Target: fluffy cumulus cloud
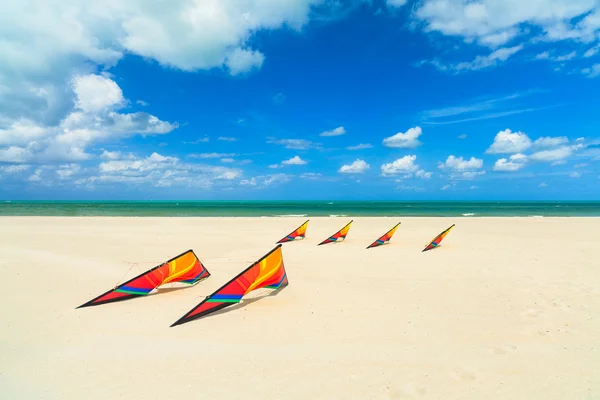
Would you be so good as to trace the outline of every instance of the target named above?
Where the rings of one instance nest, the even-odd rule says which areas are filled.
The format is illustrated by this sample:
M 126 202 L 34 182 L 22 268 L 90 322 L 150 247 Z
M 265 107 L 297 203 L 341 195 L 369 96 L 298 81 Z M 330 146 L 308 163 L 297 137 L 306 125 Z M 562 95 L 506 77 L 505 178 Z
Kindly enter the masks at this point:
M 480 175 L 485 174 L 485 170 L 482 170 L 484 160 L 473 157 L 469 159 L 465 159 L 462 157 L 457 157 L 453 155 L 449 155 L 445 162 L 440 162 L 437 167 L 448 172 L 451 179 L 472 179 Z
M 323 132 L 319 135 L 324 137 L 333 136 L 340 136 L 346 134 L 346 131 L 344 127 L 342 126 L 340 126 L 328 131 L 325 131 Z
M 538 162 L 549 162 L 556 165 L 565 163 L 567 159 L 571 157 L 577 152 L 587 147 L 583 137 L 571 142 L 568 137 L 562 136 L 553 137 L 549 136 L 541 137 L 535 140 L 531 140 L 528 135 L 522 132 L 513 132 L 508 129 L 500 132 L 496 135 L 492 144 L 486 151 L 487 154 L 511 154 L 510 157 L 504 157 L 497 160 L 494 165 L 493 171 L 502 172 L 515 172 L 523 168 L 528 164 Z
M 363 160 L 362 159 L 358 159 L 356 160 L 350 164 L 344 165 L 337 171 L 344 174 L 358 174 L 363 173 L 369 169 L 370 165 Z
M 74 180 L 74 184 L 84 186 L 95 187 L 118 184 L 137 185 L 161 187 L 184 187 L 209 189 L 216 186 L 227 186 L 242 176 L 242 171 L 234 168 L 182 162 L 179 158 L 161 155 L 155 152 L 146 157 L 127 157 L 123 159 L 110 159 L 99 164 L 96 170 L 84 177 Z M 73 177 L 74 173 L 68 177 Z
M 524 132 L 513 132 L 509 129 L 498 132 L 491 146 L 486 151 L 487 154 L 507 154 L 523 152 L 531 147 L 532 143 L 529 137 Z
M 413 15 L 416 20 L 416 25 L 426 32 L 434 32 L 491 50 L 489 54 L 476 56 L 473 60 L 456 63 L 445 63 L 435 60 L 429 62 L 443 70 L 457 71 L 479 69 L 499 64 L 505 61 L 521 50 L 525 44 L 551 42 L 570 40 L 592 44 L 598 42 L 600 26 L 600 8 L 597 0 L 541 0 L 523 1 L 509 0 L 505 1 L 487 0 L 424 0 L 417 3 Z M 574 58 L 575 54 L 566 54 L 550 58 L 550 53 L 542 52 L 540 58 L 553 59 L 557 61 L 564 61 Z M 591 47 L 587 56 L 593 55 L 595 47 Z
M 597 31 L 600 27 L 598 3 L 596 0 L 536 0 L 523 2 L 519 1 L 472 0 L 424 0 L 415 12 L 415 16 L 423 22 L 425 31 L 435 31 L 443 34 L 462 38 L 467 42 L 476 42 L 484 46 L 495 47 L 503 45 L 520 36 L 527 34 L 527 27 L 535 27 L 540 29 L 540 39 L 551 41 L 569 39 L 574 39 L 586 42 L 595 40 Z
M 502 158 L 497 160 L 493 167 L 493 171 L 502 172 L 515 172 L 519 170 L 525 166 L 528 158 L 524 155 L 519 153 L 512 155 L 508 158 Z
M 415 177 L 421 179 L 430 179 L 432 175 L 431 171 L 427 173 L 424 169 L 420 169 L 419 165 L 415 163 L 417 157 L 414 155 L 407 155 L 396 160 L 390 163 L 386 163 L 381 166 L 381 172 L 383 176 L 396 176 L 400 175 L 400 180 Z
M 404 133 L 400 132 L 390 137 L 385 138 L 383 141 L 383 145 L 387 147 L 394 148 L 414 148 L 418 147 L 421 143 L 418 139 L 422 132 L 422 128 L 418 127 L 411 128 Z
M 285 26 L 297 30 L 307 23 L 312 6 L 322 2 L 318 0 L 293 0 L 282 2 L 278 0 L 251 0 L 242 2 L 234 0 L 209 0 L 197 1 L 177 0 L 165 2 L 135 0 L 124 2 L 109 0 L 98 0 L 91 5 L 71 0 L 50 3 L 39 0 L 27 3 L 17 2 L 3 8 L 3 30 L 8 33 L 0 59 L 0 64 L 33 70 L 42 70 L 55 63 L 64 63 L 73 58 L 85 58 L 97 63 L 113 63 L 120 59 L 125 52 L 156 60 L 163 65 L 188 71 L 226 66 L 233 75 L 261 66 L 265 56 L 250 45 L 251 34 L 260 30 L 278 29 Z
M 282 161 L 281 165 L 303 165 L 307 164 L 307 161 L 304 160 L 297 155 L 287 160 Z
M 154 116 L 144 112 L 126 113 L 118 112 L 125 102 L 121 89 L 112 79 L 102 75 L 90 74 L 75 77 L 72 81 L 72 88 L 75 106 L 66 116 L 55 125 L 46 125 L 24 118 L 10 121 L 7 127 L 0 128 L 0 161 L 18 163 L 23 163 L 32 161 L 41 162 L 82 161 L 92 157 L 87 148 L 94 143 L 117 139 L 137 134 L 146 135 L 166 134 L 177 128 L 177 124 L 163 121 Z

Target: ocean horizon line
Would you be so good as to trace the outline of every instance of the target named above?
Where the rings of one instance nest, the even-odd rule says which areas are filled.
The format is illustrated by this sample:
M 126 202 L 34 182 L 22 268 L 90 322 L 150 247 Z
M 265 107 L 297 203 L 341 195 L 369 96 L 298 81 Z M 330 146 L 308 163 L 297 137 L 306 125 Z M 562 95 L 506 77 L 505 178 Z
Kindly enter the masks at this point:
M 449 217 L 481 217 L 490 216 L 523 217 L 536 217 L 555 216 L 559 217 L 580 216 L 600 216 L 600 201 L 575 200 L 571 201 L 490 201 L 428 200 L 424 201 L 360 200 L 173 200 L 32 200 L 19 201 L 8 200 L 0 202 L 0 216 L 125 216 L 148 217 L 333 217 L 408 217 L 412 216 Z

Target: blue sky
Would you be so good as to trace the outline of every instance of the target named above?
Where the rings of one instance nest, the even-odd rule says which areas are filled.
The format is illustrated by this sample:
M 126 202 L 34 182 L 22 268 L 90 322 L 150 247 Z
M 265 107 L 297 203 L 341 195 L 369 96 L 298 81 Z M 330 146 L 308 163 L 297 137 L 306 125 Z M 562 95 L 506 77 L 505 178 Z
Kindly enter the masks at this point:
M 600 4 L 597 0 L 473 1 L 460 0 L 380 1 L 271 0 L 131 1 L 100 0 L 84 7 L 81 2 L 68 0 L 52 5 L 39 0 L 36 7 L 15 4 L 4 6 L 0 58 L 0 197 L 6 199 L 568 199 L 600 199 Z

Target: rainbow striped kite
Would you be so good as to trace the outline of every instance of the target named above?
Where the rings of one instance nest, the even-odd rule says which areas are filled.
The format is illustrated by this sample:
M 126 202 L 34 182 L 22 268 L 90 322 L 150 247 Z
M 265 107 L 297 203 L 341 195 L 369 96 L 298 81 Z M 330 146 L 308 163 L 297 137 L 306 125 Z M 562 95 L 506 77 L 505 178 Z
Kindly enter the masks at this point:
M 386 233 L 366 248 L 368 249 L 373 247 L 377 247 L 384 244 L 388 243 L 401 223 L 399 221 L 399 223 Z
M 351 225 L 353 221 L 351 220 L 350 222 L 332 236 L 317 245 L 321 245 L 336 242 L 340 240 L 345 240 L 346 236 L 348 233 Z
M 441 242 L 455 225 L 454 223 L 453 225 L 448 228 L 441 233 L 432 240 L 422 251 L 423 252 L 430 250 L 439 246 Z
M 209 271 L 205 268 L 192 250 L 189 250 L 153 268 L 112 289 L 82 305 L 77 308 L 99 305 L 138 297 L 147 295 L 156 288 L 167 283 L 174 282 L 178 282 L 192 285 L 210 276 Z
M 305 222 L 299 227 L 288 235 L 283 238 L 276 243 L 280 244 L 278 243 L 283 243 L 305 238 L 306 234 L 307 227 L 309 220 Z
M 208 314 L 239 303 L 245 295 L 254 290 L 262 288 L 274 289 L 277 290 L 286 287 L 288 283 L 286 272 L 284 266 L 281 244 L 278 244 L 274 249 L 239 274 L 206 298 L 177 321 L 171 325 L 171 327 L 185 323 L 202 317 Z

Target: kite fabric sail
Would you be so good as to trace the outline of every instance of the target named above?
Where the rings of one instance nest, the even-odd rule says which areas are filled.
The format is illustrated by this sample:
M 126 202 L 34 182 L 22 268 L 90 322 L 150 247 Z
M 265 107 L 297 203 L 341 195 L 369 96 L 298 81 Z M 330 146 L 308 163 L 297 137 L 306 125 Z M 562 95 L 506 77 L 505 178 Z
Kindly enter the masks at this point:
M 400 222 L 396 225 L 386 233 L 367 247 L 367 249 L 380 246 L 381 245 L 388 243 L 401 223 Z
M 300 239 L 304 239 L 306 235 L 306 232 L 309 220 L 305 222 L 299 227 L 288 235 L 283 238 L 277 242 L 278 244 L 292 241 Z
M 455 225 L 454 223 L 453 225 L 448 228 L 441 233 L 432 240 L 422 251 L 423 252 L 430 250 L 439 246 L 441 242 Z
M 254 290 L 265 288 L 278 290 L 288 286 L 288 281 L 283 261 L 283 256 L 281 248 L 282 244 L 278 244 L 274 249 L 250 266 L 206 298 L 177 321 L 171 325 L 171 327 L 192 321 L 211 313 L 236 304 L 240 302 L 245 295 Z
M 332 236 L 317 245 L 321 245 L 336 242 L 340 240 L 340 239 L 345 240 L 346 236 L 348 233 L 351 225 L 353 221 L 351 220 L 350 222 Z
M 146 295 L 159 286 L 172 282 L 178 282 L 192 285 L 210 276 L 209 272 L 200 261 L 194 252 L 191 249 L 141 274 L 76 308 L 99 305 L 138 297 Z

